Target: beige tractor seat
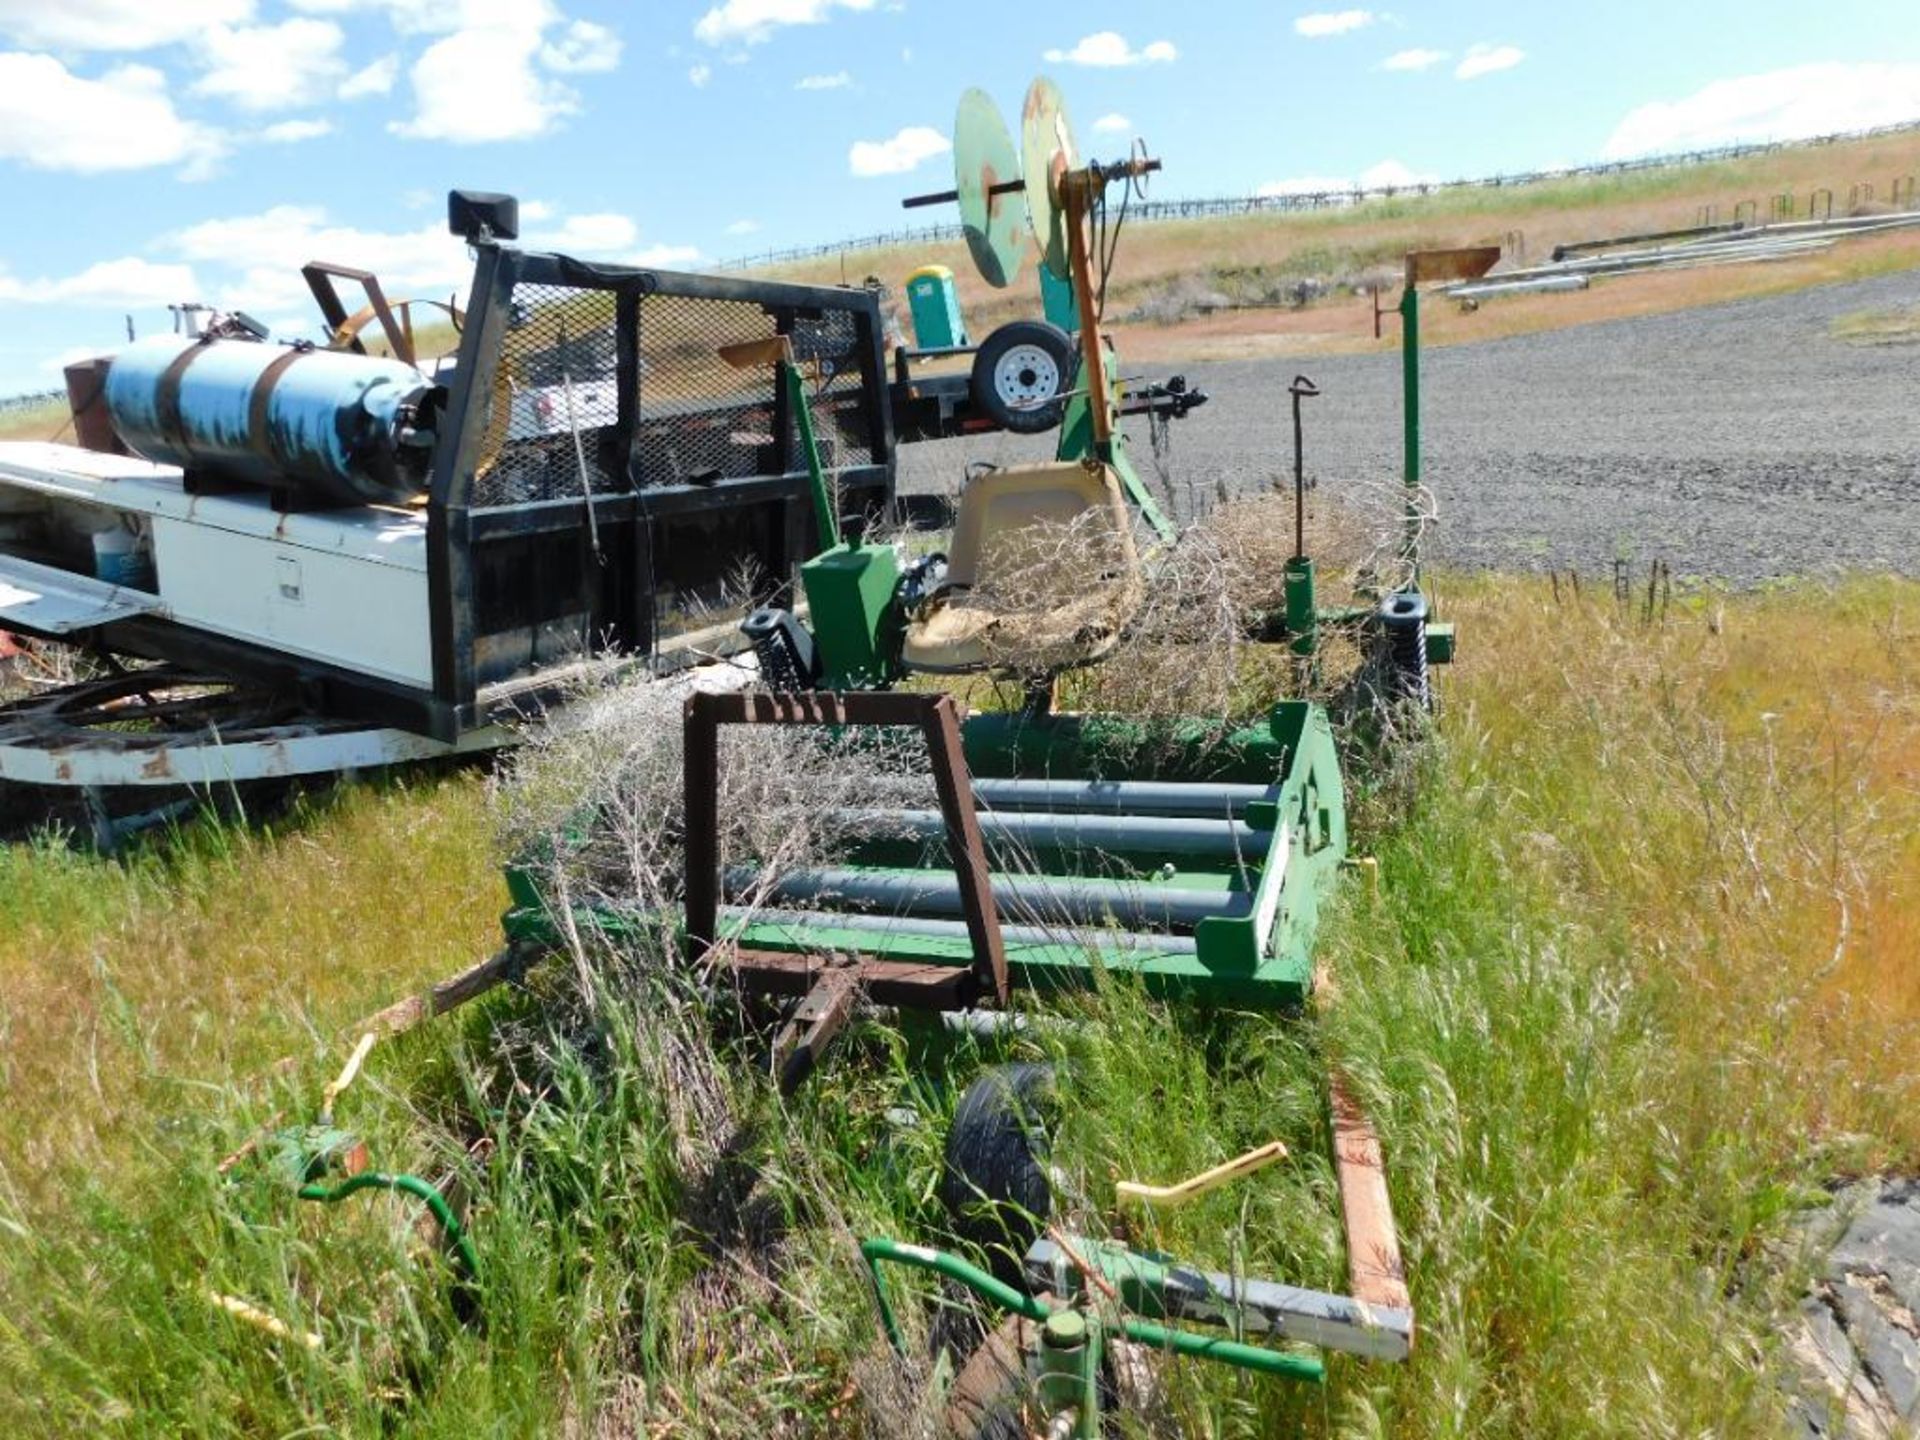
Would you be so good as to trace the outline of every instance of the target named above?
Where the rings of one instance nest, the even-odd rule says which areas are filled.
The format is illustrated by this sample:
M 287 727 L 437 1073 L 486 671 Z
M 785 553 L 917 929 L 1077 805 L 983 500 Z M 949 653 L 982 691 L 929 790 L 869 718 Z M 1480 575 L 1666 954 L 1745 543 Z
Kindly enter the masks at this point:
M 1094 662 L 1110 651 L 1142 602 L 1144 591 L 1130 516 L 1119 480 L 1111 468 L 1070 461 L 1008 468 L 982 473 L 969 482 L 960 498 L 944 583 L 909 617 L 901 655 L 908 668 L 943 673 L 996 669 L 1043 674 Z

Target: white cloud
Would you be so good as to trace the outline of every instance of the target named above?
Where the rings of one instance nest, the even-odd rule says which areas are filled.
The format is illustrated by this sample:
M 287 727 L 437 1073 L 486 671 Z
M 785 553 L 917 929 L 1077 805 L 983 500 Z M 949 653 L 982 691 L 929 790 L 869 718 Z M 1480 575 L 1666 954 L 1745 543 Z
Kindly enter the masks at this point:
M 854 177 L 866 178 L 910 172 L 929 159 L 951 151 L 951 142 L 937 130 L 924 126 L 903 127 L 890 139 L 882 141 L 857 141 L 849 151 L 850 172 Z
M 1364 190 L 1397 189 L 1436 184 L 1439 178 L 1435 174 L 1416 172 L 1399 161 L 1390 159 L 1381 162 L 1361 172 L 1358 178 L 1360 188 Z
M 703 253 L 695 246 L 656 244 L 620 257 L 619 263 L 637 267 L 669 269 L 695 264 L 703 259 Z
M 174 109 L 163 73 L 151 67 L 129 64 L 111 69 L 97 80 L 77 77 L 51 55 L 0 52 L 0 159 L 14 159 L 34 168 L 92 173 L 182 164 L 190 175 L 200 173 L 223 152 L 224 142 L 213 132 L 182 118 Z
M 852 78 L 849 72 L 842 70 L 831 74 L 814 74 L 805 76 L 795 84 L 794 89 L 802 91 L 821 91 L 845 88 L 852 84 Z
M 1363 9 L 1348 9 L 1343 11 L 1310 13 L 1297 17 L 1293 26 L 1297 34 L 1309 38 L 1321 38 L 1350 32 L 1371 25 L 1377 18 L 1373 12 Z
M 689 67 L 688 76 L 689 83 L 696 88 L 703 88 L 710 82 L 712 75 L 712 68 L 703 62 Z
M 346 79 L 337 90 L 338 98 L 346 100 L 390 93 L 398 77 L 400 58 L 397 54 L 389 54 L 369 64 Z
M 410 77 L 416 103 L 414 118 L 388 127 L 400 136 L 465 144 L 533 138 L 551 132 L 562 118 L 579 112 L 578 96 L 569 88 L 540 72 L 549 63 L 542 34 L 558 13 L 543 0 L 516 6 L 508 0 L 465 0 L 460 9 L 461 26 L 429 46 L 413 66 Z
M 1123 67 L 1151 63 L 1167 63 L 1177 59 L 1177 48 L 1168 40 L 1153 41 L 1135 52 L 1123 36 L 1114 31 L 1102 31 L 1085 36 L 1070 50 L 1051 49 L 1044 52 L 1045 61 L 1054 64 L 1070 64 L 1102 68 Z
M 0 0 L 0 31 L 23 45 L 68 51 L 87 50 L 134 51 L 196 38 L 211 26 L 240 24 L 252 18 L 255 0 Z
M 40 369 L 45 372 L 56 374 L 62 374 L 67 366 L 78 361 L 96 358 L 103 353 L 103 347 L 96 345 L 67 347 L 55 355 L 40 362 Z
M 1465 80 L 1513 68 L 1524 60 L 1525 52 L 1518 47 L 1508 44 L 1497 45 L 1478 43 L 1469 47 L 1454 71 L 1455 77 Z
M 157 249 L 215 278 L 210 286 L 166 295 L 165 299 L 202 298 L 262 315 L 309 314 L 313 306 L 298 269 L 309 260 L 325 259 L 376 271 L 389 298 L 421 296 L 443 299 L 452 292 L 464 296 L 472 273 L 463 241 L 449 234 L 438 217 L 414 229 L 391 231 L 369 230 L 336 223 L 320 205 L 281 205 L 258 213 L 210 219 L 162 237 Z M 529 245 L 637 265 L 666 266 L 692 263 L 702 258 L 696 247 L 658 244 L 638 249 L 639 229 L 631 218 L 613 213 L 580 214 L 558 219 L 550 203 L 531 201 L 522 206 L 522 218 L 544 226 L 526 238 Z
M 281 122 L 265 127 L 260 133 L 259 138 L 268 143 L 293 143 L 322 137 L 331 133 L 334 128 L 330 121 L 322 119 L 296 119 Z
M 760 223 L 750 219 L 740 219 L 729 224 L 725 229 L 725 233 L 730 236 L 744 236 L 756 233 L 761 229 Z
M 328 21 L 294 17 L 278 25 L 243 28 L 213 27 L 199 37 L 195 47 L 207 71 L 191 88 L 196 94 L 220 97 L 245 110 L 262 111 L 308 105 L 332 90 L 346 70 L 339 53 L 344 37 L 340 27 Z
M 552 250 L 575 255 L 605 255 L 632 247 L 639 237 L 638 226 L 629 217 L 615 213 L 594 213 L 567 217 L 557 228 L 528 234 L 522 242 L 530 248 Z
M 1389 71 L 1423 71 L 1447 58 L 1447 52 L 1439 50 L 1422 48 L 1411 48 L 1390 54 L 1382 63 L 1380 68 Z
M 137 256 L 96 263 L 76 274 L 56 279 L 19 280 L 0 270 L 0 302 L 31 304 L 55 303 L 120 308 L 140 307 L 192 299 L 197 292 L 196 278 L 188 265 L 156 263 Z
M 1357 177 L 1305 176 L 1269 182 L 1258 187 L 1256 194 L 1265 197 L 1320 194 L 1349 194 L 1353 192 L 1412 188 L 1420 185 L 1437 183 L 1437 177 L 1431 174 L 1416 172 L 1399 160 L 1387 159 L 1364 170 Z
M 331 223 L 323 207 L 284 205 L 251 215 L 210 219 L 161 238 L 160 248 L 194 265 L 220 268 L 228 273 L 208 294 L 196 290 L 196 297 L 258 313 L 309 312 L 312 302 L 298 270 L 310 260 L 323 259 L 375 270 L 390 298 L 464 291 L 471 273 L 463 242 L 436 220 L 414 231 L 379 232 Z
M 593 22 L 576 20 L 569 23 L 558 38 L 545 44 L 541 51 L 541 62 L 556 73 L 603 73 L 617 68 L 623 47 L 620 38 L 608 27 Z
M 1611 158 L 1712 147 L 1746 141 L 1800 138 L 1887 125 L 1920 118 L 1920 63 L 1823 62 L 1714 82 L 1680 100 L 1642 105 L 1625 116 L 1607 141 L 1603 154 Z
M 1122 113 L 1109 113 L 1098 118 L 1093 124 L 1092 128 L 1095 133 L 1129 133 L 1133 128 L 1131 120 Z
M 694 27 L 694 35 L 704 42 L 715 46 L 733 43 L 758 44 L 767 40 L 780 27 L 823 23 L 835 9 L 867 11 L 874 7 L 875 0 L 724 0 L 704 14 Z

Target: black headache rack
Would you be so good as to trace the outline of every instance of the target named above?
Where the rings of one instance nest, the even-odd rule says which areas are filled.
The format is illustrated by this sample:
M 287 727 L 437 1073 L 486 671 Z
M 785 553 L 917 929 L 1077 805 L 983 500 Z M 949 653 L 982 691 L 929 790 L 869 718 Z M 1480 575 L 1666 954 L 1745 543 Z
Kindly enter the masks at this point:
M 443 434 L 456 437 L 436 452 L 428 512 L 428 570 L 434 675 L 430 732 L 445 739 L 485 722 L 495 702 L 558 666 L 610 652 L 653 656 L 706 630 L 730 645 L 734 611 L 769 600 L 791 583 L 797 563 L 818 548 L 797 422 L 772 362 L 736 369 L 721 350 L 785 335 L 803 372 L 818 449 L 847 510 L 882 511 L 894 494 L 894 452 L 879 301 L 870 291 L 599 265 L 482 243 Z
M 797 422 L 772 362 L 738 369 L 721 358 L 721 348 L 786 336 L 803 373 L 817 445 L 847 512 L 883 513 L 894 499 L 894 446 L 879 300 L 869 291 L 596 264 L 495 244 L 505 226 L 472 234 L 477 265 L 456 361 L 438 376 L 446 390 L 425 510 L 432 688 L 427 689 L 141 616 L 99 630 L 107 647 L 296 691 L 310 712 L 401 728 L 449 743 L 564 688 L 589 665 L 622 657 L 670 666 L 700 651 L 738 649 L 737 620 L 793 583 L 798 563 L 819 548 Z

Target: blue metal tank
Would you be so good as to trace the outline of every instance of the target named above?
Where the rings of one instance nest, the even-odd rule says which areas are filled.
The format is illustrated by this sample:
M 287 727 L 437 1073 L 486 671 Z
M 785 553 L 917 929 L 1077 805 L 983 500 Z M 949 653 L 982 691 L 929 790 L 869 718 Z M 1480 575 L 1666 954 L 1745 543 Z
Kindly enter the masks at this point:
M 291 492 L 311 501 L 337 504 L 404 503 L 425 489 L 439 392 L 423 374 L 398 361 L 342 352 L 275 345 L 249 340 L 162 336 L 136 342 L 114 356 L 106 378 L 105 401 L 114 428 L 131 451 L 152 461 L 176 465 L 198 476 Z

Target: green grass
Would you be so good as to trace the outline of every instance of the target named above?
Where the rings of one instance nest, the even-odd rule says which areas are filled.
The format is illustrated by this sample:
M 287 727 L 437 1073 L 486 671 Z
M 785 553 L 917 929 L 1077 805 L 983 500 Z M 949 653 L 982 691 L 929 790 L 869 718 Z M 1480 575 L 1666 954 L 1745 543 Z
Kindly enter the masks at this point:
M 1831 332 L 1836 339 L 1862 345 L 1902 345 L 1920 343 L 1920 307 L 1901 307 L 1884 310 L 1867 310 L 1852 312 L 1836 317 L 1831 326 Z
M 912 1434 L 911 1385 L 893 1384 L 853 1246 L 863 1233 L 938 1239 L 938 1141 L 958 1083 L 997 1057 L 1055 1059 L 1074 1098 L 1058 1141 L 1084 1224 L 1110 1212 L 1114 1178 L 1174 1179 L 1278 1136 L 1293 1158 L 1180 1214 L 1149 1238 L 1195 1261 L 1338 1287 L 1344 1272 L 1320 1094 L 1329 1063 L 1348 1073 L 1382 1130 L 1421 1329 L 1413 1362 L 1396 1368 L 1336 1360 L 1319 1391 L 1189 1363 L 1168 1369 L 1168 1433 L 1535 1436 L 1774 1433 L 1772 1317 L 1797 1280 L 1765 1257 L 1817 1183 L 1856 1166 L 1920 1157 L 1910 1095 L 1913 1001 L 1874 980 L 1911 936 L 1919 804 L 1908 764 L 1920 695 L 1904 656 L 1920 587 L 1892 581 L 1680 603 L 1664 625 L 1514 580 L 1450 586 L 1464 657 L 1410 804 L 1364 837 L 1383 874 L 1377 901 L 1353 886 L 1325 940 L 1333 989 L 1306 1019 L 1168 1011 L 1119 986 L 1071 1007 L 1082 1028 L 942 1048 L 877 1024 L 861 1027 L 795 1101 L 775 1100 L 728 1024 L 629 958 L 586 1005 L 569 966 L 375 1053 L 340 1117 L 369 1136 L 377 1163 L 455 1182 L 486 1268 L 484 1326 L 456 1323 L 440 1267 L 394 1203 L 299 1206 L 246 1164 L 221 1184 L 210 1168 L 277 1111 L 305 1116 L 346 1045 L 299 1044 L 480 951 L 493 891 L 480 788 L 468 780 L 352 795 L 258 837 L 201 832 L 117 866 L 40 849 L 10 852 L 5 919 L 71 960 L 70 975 L 101 974 L 87 1044 L 53 1044 L 31 1086 L 8 1092 L 0 1237 L 0 1423 L 8 1434 Z M 242 1296 L 326 1341 L 312 1354 L 270 1341 L 205 1304 L 206 1288 Z M 194 998 L 142 980 L 141 950 L 194 947 Z M 8 973 L 10 1065 L 61 1031 L 32 1021 Z M 241 970 L 272 955 L 298 1019 L 249 995 Z M 252 1083 L 268 1056 L 294 1049 L 304 1063 L 268 1085 Z M 87 1114 L 84 1145 L 61 1142 L 68 1106 Z
M 54 398 L 34 405 L 15 408 L 0 415 L 0 440 L 45 440 L 63 431 L 70 419 L 69 405 L 64 398 Z

